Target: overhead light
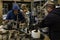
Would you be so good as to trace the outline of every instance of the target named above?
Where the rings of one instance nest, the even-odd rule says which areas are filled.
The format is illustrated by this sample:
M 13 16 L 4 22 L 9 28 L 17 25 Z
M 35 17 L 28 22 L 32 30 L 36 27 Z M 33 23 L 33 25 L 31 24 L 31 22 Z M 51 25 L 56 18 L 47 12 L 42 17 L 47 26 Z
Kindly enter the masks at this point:
M 55 0 L 50 0 L 53 1 Z

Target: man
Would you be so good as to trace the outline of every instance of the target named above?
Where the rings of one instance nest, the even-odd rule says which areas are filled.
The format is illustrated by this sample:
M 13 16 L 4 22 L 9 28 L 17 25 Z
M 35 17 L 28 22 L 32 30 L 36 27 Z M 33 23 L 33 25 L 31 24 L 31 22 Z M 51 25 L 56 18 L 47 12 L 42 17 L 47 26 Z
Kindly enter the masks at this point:
M 20 12 L 20 10 L 19 6 L 15 3 L 14 2 L 12 10 L 9 11 L 7 15 L 5 23 L 6 22 L 8 22 L 10 20 L 14 20 L 15 21 L 24 23 L 25 21 L 25 19 L 23 15 L 22 16 L 22 12 Z M 17 27 L 19 28 L 19 25 L 18 27 L 19 23 L 17 23 Z
M 54 4 L 48 4 L 47 3 L 46 8 L 48 12 L 48 14 L 40 24 L 39 27 L 49 27 L 49 36 L 51 40 L 60 40 L 60 9 L 58 8 L 56 9 Z

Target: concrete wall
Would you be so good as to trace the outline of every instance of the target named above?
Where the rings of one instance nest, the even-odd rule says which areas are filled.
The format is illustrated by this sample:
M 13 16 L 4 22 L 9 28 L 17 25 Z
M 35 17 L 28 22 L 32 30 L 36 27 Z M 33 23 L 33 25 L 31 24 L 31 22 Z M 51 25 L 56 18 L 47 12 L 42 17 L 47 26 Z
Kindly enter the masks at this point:
M 20 0 L 2 0 L 5 1 L 22 1 Z M 32 1 L 30 0 L 23 0 L 26 1 Z
M 0 1 L 0 25 L 2 21 L 2 4 L 1 0 Z
M 58 0 L 58 4 L 60 4 L 60 0 Z
M 20 0 L 1 0 L 4 1 L 22 1 Z

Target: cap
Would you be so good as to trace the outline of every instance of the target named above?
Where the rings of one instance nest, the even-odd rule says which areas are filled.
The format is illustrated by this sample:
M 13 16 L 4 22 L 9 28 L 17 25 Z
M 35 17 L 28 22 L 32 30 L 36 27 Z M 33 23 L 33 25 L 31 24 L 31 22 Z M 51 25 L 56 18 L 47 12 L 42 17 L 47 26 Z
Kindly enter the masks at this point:
M 55 7 L 55 5 L 53 1 L 48 1 L 46 5 L 46 7 L 56 8 Z

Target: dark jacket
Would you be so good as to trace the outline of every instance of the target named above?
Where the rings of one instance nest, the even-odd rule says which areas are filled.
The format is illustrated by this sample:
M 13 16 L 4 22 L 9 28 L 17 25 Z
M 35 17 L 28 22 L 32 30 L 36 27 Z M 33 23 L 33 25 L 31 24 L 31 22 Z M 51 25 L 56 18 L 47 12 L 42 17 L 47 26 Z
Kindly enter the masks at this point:
M 40 23 L 39 27 L 49 27 L 49 33 L 51 40 L 60 40 L 60 9 L 55 9 L 51 11 L 46 17 L 47 18 L 43 18 L 45 19 Z
M 16 22 L 17 18 L 17 15 L 18 15 L 18 21 L 25 21 L 25 19 L 23 15 L 22 16 L 22 12 L 20 12 L 20 10 L 19 6 L 17 4 L 13 4 L 13 6 L 12 10 L 10 10 L 7 14 L 6 20 L 15 20 Z M 19 11 L 18 13 L 16 16 L 13 11 L 15 10 L 18 10 Z

